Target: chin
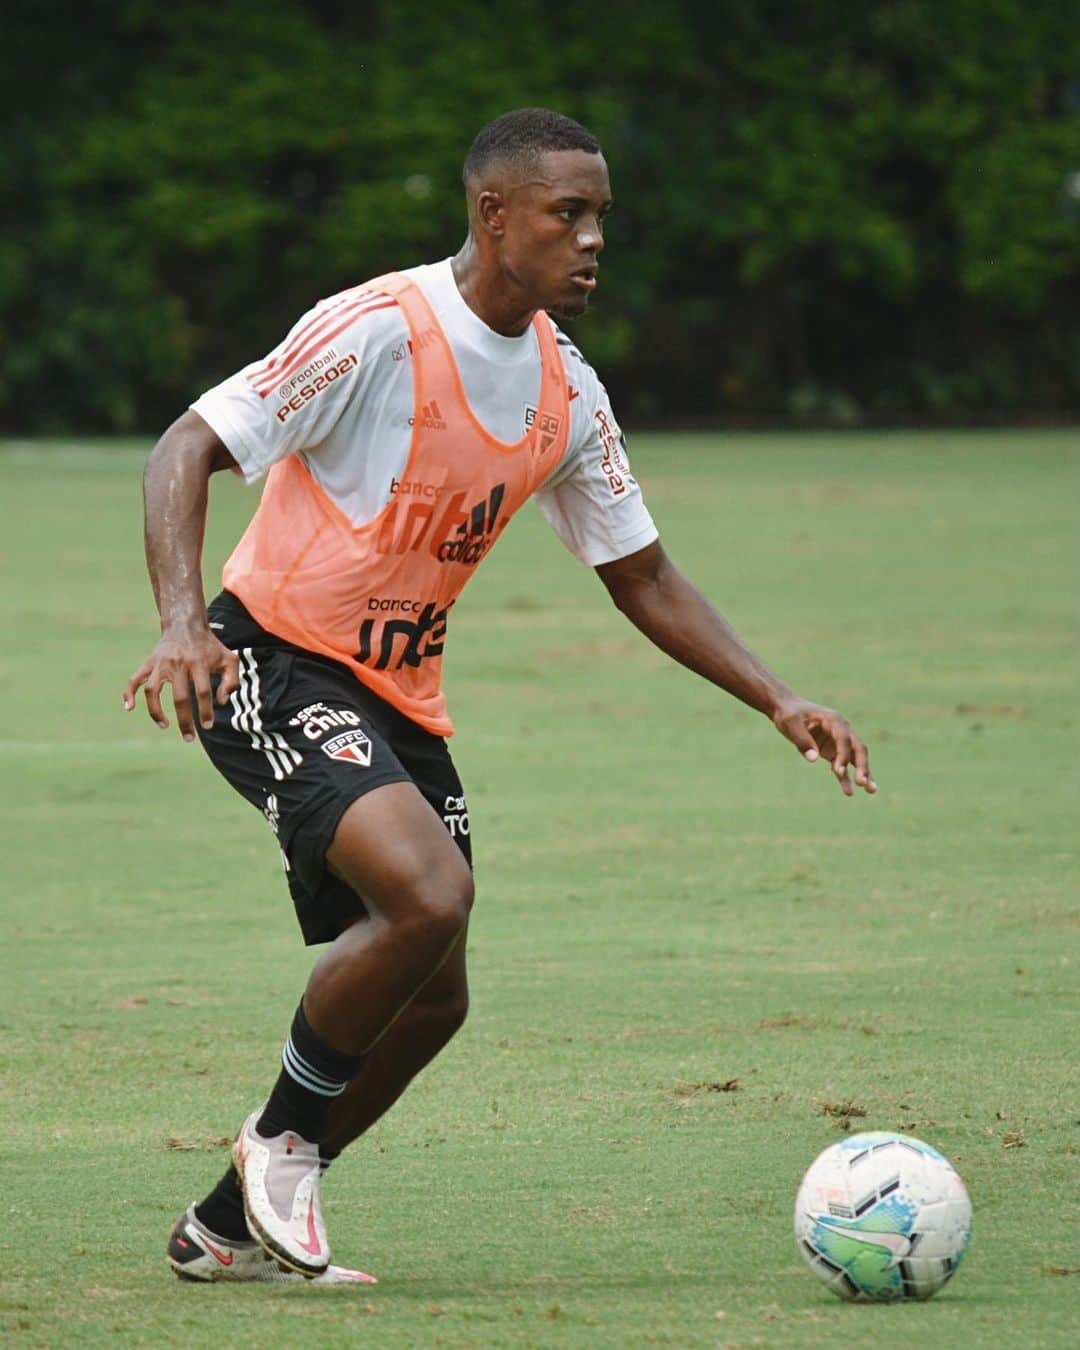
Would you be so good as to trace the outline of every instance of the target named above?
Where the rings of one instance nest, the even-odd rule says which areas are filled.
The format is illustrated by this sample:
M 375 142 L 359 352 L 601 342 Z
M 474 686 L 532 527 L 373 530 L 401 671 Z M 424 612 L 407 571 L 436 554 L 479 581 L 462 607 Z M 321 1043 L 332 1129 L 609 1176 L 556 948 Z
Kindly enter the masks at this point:
M 560 321 L 571 321 L 584 315 L 588 311 L 589 297 L 586 293 L 579 298 L 575 297 L 571 300 L 561 300 L 545 306 L 546 311 L 553 317 Z

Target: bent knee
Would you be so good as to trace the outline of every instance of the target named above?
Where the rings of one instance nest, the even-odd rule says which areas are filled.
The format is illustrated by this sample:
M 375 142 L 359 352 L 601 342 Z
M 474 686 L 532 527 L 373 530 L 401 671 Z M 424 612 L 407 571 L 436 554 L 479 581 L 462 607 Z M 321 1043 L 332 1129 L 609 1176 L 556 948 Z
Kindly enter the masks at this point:
M 410 926 L 422 931 L 425 937 L 445 949 L 453 944 L 465 930 L 474 898 L 474 886 L 471 872 L 464 865 L 452 874 L 441 874 L 416 884 L 408 908 Z

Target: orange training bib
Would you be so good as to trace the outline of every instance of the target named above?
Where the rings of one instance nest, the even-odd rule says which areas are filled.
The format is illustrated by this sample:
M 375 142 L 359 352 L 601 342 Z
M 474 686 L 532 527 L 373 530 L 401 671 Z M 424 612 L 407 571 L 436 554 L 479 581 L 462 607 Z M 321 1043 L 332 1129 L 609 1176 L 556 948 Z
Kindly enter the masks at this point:
M 396 298 L 410 330 L 414 385 L 413 435 L 407 461 L 388 504 L 371 520 L 355 526 L 318 486 L 300 458 L 294 455 L 271 468 L 259 507 L 225 567 L 222 581 L 263 627 L 293 644 L 330 657 L 349 667 L 360 681 L 427 730 L 446 737 L 453 733 L 441 687 L 441 668 L 449 610 L 512 516 L 553 471 L 566 453 L 570 420 L 566 380 L 551 321 L 541 312 L 532 319 L 541 357 L 541 383 L 536 417 L 524 437 L 514 445 L 497 441 L 479 424 L 468 403 L 449 343 L 419 286 L 394 272 L 369 282 L 369 289 Z

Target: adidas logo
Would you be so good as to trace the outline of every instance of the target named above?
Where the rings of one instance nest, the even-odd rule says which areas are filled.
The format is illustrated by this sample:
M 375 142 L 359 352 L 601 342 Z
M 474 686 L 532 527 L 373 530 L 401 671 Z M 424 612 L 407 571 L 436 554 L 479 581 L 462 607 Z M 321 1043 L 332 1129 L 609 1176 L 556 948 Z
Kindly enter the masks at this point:
M 426 429 L 439 430 L 445 430 L 447 426 L 436 401 L 432 400 L 431 402 L 423 405 L 419 419 L 414 416 L 409 418 L 409 425 L 413 426 L 418 423 Z
M 505 492 L 505 483 L 499 483 L 492 488 L 487 498 L 471 507 L 467 515 L 457 527 L 452 536 L 439 545 L 435 555 L 440 562 L 459 562 L 474 566 L 486 554 L 507 522 L 499 519 L 499 512 Z

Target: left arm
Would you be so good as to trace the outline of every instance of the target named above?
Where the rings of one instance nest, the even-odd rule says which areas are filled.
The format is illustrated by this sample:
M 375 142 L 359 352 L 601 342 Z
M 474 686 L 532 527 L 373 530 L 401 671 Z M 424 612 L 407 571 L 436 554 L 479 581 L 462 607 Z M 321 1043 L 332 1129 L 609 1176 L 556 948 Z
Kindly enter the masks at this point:
M 854 767 L 854 782 L 872 795 L 878 789 L 870 772 L 867 748 L 839 713 L 799 698 L 756 658 L 702 594 L 677 570 L 657 541 L 623 558 L 595 567 L 615 605 L 641 632 L 675 660 L 770 718 L 777 730 L 794 743 L 810 762 L 825 756 L 846 796 L 854 793 L 849 770 Z

